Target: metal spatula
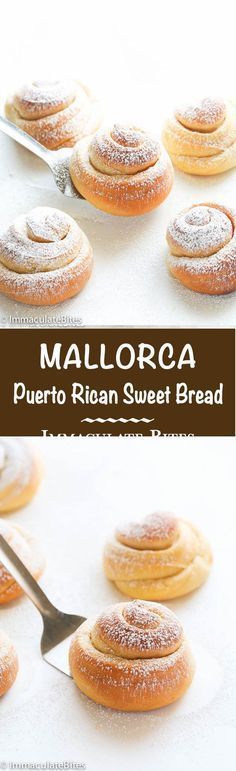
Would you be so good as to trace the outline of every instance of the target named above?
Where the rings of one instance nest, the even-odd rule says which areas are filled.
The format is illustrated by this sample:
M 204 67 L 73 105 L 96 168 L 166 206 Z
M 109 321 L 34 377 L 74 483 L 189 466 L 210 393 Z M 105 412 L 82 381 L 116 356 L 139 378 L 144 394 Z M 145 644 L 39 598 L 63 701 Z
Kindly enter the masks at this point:
M 72 148 L 64 148 L 57 150 L 49 150 L 35 140 L 25 132 L 9 121 L 1 116 L 0 117 L 0 130 L 6 134 L 47 163 L 52 172 L 56 184 L 61 193 L 62 193 L 68 197 L 83 198 L 73 185 L 69 172 L 69 163 L 72 151 Z
M 53 606 L 36 581 L 11 547 L 6 541 L 2 535 L 0 535 L 0 558 L 7 569 L 14 578 L 20 585 L 39 611 L 41 615 L 43 623 L 43 632 L 41 640 L 41 652 L 44 659 L 51 665 L 60 670 L 67 675 L 71 676 L 69 671 L 68 654 L 71 638 L 76 630 L 86 619 L 82 616 L 64 613 Z

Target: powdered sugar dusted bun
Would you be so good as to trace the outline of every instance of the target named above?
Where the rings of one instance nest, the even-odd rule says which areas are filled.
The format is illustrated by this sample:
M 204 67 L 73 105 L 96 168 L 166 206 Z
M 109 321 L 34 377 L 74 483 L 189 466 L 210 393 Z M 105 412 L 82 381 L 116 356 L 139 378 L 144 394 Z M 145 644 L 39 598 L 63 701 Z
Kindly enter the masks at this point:
M 129 216 L 142 214 L 151 210 L 163 202 L 169 193 L 173 182 L 173 171 L 171 161 L 161 144 L 149 134 L 138 128 L 115 124 L 111 130 L 97 132 L 93 137 L 84 139 L 77 143 L 72 154 L 70 166 L 70 172 L 73 183 L 79 192 L 96 207 L 111 214 Z
M 18 660 L 16 652 L 14 646 L 5 633 L 0 630 L 0 697 L 4 695 L 12 686 L 16 678 L 18 670 Z
M 86 86 L 75 80 L 66 81 L 36 81 L 24 85 L 8 98 L 5 107 L 5 112 L 8 119 L 13 122 L 47 148 L 53 150 L 65 147 L 72 147 L 79 139 L 96 131 L 101 123 L 101 107 L 98 101 Z
M 167 240 L 171 253 L 167 258 L 167 264 L 172 275 L 188 288 L 199 292 L 214 295 L 226 294 L 236 290 L 236 213 L 222 206 L 215 204 L 199 204 L 191 207 L 181 212 L 170 221 L 167 231 Z
M 76 295 L 83 287 L 91 274 L 93 263 L 92 249 L 86 236 L 74 219 L 64 212 L 50 207 L 37 207 L 24 215 L 20 215 L 0 238 L 0 291 L 15 300 L 34 305 L 51 305 L 56 304 Z
M 80 626 L 72 640 L 69 655 L 71 673 L 79 689 L 94 701 L 105 706 L 124 711 L 146 711 L 164 706 L 178 699 L 190 685 L 194 674 L 194 662 L 180 622 L 172 612 L 162 605 L 140 601 L 133 601 L 110 606 L 94 621 L 86 621 Z
M 27 532 L 15 525 L 11 525 L 0 519 L 0 533 L 14 550 L 33 576 L 38 579 L 42 573 L 44 568 L 44 561 L 37 540 Z M 9 602 L 18 598 L 24 592 L 1 562 L 0 561 L 0 605 Z
M 27 443 L 23 440 L 19 438 L 8 438 L 0 437 L 0 514 L 4 514 L 18 509 L 27 504 L 35 494 L 41 479 L 42 474 L 41 465 L 35 454 Z
M 199 531 L 189 523 L 168 513 L 155 513 L 145 518 L 141 523 L 129 523 L 121 529 L 117 530 L 113 539 L 106 546 L 104 552 L 104 568 L 106 576 L 115 583 L 117 587 L 122 593 L 131 597 L 149 600 L 166 600 L 187 594 L 201 585 L 207 577 L 211 566 L 212 558 L 209 545 Z
M 209 175 L 221 173 L 236 166 L 236 106 L 219 98 L 206 98 L 192 104 L 180 106 L 165 124 L 163 134 L 163 142 L 175 166 L 185 172 L 200 175 Z

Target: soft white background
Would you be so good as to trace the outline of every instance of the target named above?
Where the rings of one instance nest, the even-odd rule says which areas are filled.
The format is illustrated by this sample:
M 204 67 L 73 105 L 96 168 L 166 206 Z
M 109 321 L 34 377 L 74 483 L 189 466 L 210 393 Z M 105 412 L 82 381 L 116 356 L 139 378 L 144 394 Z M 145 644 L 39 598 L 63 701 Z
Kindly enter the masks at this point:
M 0 68 L 1 74 L 1 100 L 11 87 L 26 80 L 73 76 L 93 86 L 104 102 L 106 119 L 140 124 L 159 134 L 165 118 L 178 100 L 190 100 L 196 96 L 221 94 L 236 99 L 235 72 L 235 25 L 233 5 L 227 0 L 220 6 L 210 0 L 199 0 L 193 5 L 185 0 L 159 3 L 155 0 L 146 0 L 142 3 L 125 0 L 119 2 L 68 0 L 63 4 L 55 0 L 43 0 L 35 4 L 28 0 L 16 3 L 10 0 L 4 4 L 4 19 L 1 24 Z M 165 231 L 170 217 L 179 210 L 195 202 L 216 201 L 235 206 L 236 169 L 215 177 L 203 179 L 176 172 L 173 190 L 164 204 L 154 212 L 139 218 L 116 218 L 99 212 L 86 203 L 67 199 L 56 190 L 49 170 L 37 159 L 4 136 L 0 134 L 0 188 L 1 198 L 0 229 L 7 227 L 17 215 L 36 205 L 47 205 L 63 208 L 78 220 L 90 239 L 94 249 L 95 269 L 91 280 L 81 295 L 56 309 L 58 316 L 66 314 L 81 318 L 86 325 L 179 325 L 220 326 L 235 325 L 235 295 L 216 298 L 198 295 L 184 288 L 168 275 L 164 259 L 166 254 Z M 10 325 L 10 316 L 22 315 L 35 318 L 36 325 L 43 312 L 7 300 L 2 296 L 0 300 L 0 325 Z M 45 311 L 50 317 L 55 316 L 55 308 Z
M 118 713 L 98 706 L 80 694 L 72 680 L 50 667 L 40 658 L 39 643 L 41 632 L 40 616 L 27 598 L 0 608 L 0 624 L 14 640 L 20 659 L 20 672 L 15 686 L 0 702 L 0 761 L 38 762 L 47 761 L 84 761 L 89 771 L 119 771 L 125 769 L 136 771 L 163 769 L 170 771 L 222 771 L 233 771 L 235 767 L 235 596 L 235 440 L 219 439 L 135 440 L 101 439 L 59 439 L 31 440 L 44 459 L 45 477 L 35 499 L 27 508 L 9 517 L 7 521 L 23 525 L 38 535 L 48 564 L 41 582 L 52 601 L 62 609 L 87 615 L 98 612 L 111 602 L 121 600 L 122 596 L 103 576 L 101 559 L 104 542 L 117 524 L 128 519 L 136 519 L 155 510 L 171 510 L 199 525 L 209 539 L 214 553 L 213 569 L 205 585 L 190 596 L 168 603 L 181 619 L 196 655 L 197 671 L 191 688 L 179 702 L 162 710 L 141 715 Z

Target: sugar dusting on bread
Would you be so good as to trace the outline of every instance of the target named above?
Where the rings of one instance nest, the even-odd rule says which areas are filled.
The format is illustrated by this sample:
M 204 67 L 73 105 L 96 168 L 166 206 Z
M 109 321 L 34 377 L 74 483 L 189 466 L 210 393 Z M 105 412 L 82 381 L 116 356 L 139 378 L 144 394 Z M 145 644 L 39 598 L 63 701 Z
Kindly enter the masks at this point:
M 136 548 L 148 548 L 153 549 L 166 548 L 172 544 L 178 535 L 178 526 L 177 519 L 172 514 L 156 512 L 154 514 L 148 515 L 142 522 L 131 522 L 124 525 L 116 530 L 116 537 L 120 543 Z
M 214 293 L 220 294 L 224 291 L 233 291 L 236 287 L 236 239 L 235 224 L 236 220 L 235 213 L 216 205 L 207 206 L 203 205 L 197 207 L 193 207 L 177 215 L 168 226 L 167 237 L 171 253 L 167 258 L 168 267 L 173 273 L 195 277 L 205 277 L 207 282 L 205 291 L 214 289 Z
M 204 205 L 199 205 L 183 211 L 172 219 L 168 226 L 167 233 L 167 237 L 172 245 L 181 249 L 184 255 L 189 257 L 209 255 L 218 251 L 228 243 L 232 239 L 233 233 L 233 226 L 231 218 L 226 213 L 217 207 Z
M 69 81 L 56 81 L 52 82 L 40 81 L 24 85 L 14 94 L 9 96 L 5 106 L 6 115 L 13 122 L 46 147 L 50 149 L 59 149 L 63 147 L 72 147 L 81 137 L 89 135 L 98 128 L 101 122 L 101 108 L 98 101 L 83 84 L 74 80 Z
M 91 249 L 87 238 L 76 222 L 67 214 L 51 207 L 37 207 L 26 215 L 20 215 L 16 220 L 0 238 L 0 285 L 3 291 L 17 297 L 17 293 L 24 293 L 25 301 L 30 303 L 33 298 L 37 300 L 37 304 L 43 303 L 45 293 L 51 294 L 52 298 L 58 292 L 66 291 L 70 284 L 75 284 L 86 272 L 92 262 Z
M 129 658 L 141 657 L 162 656 L 169 654 L 171 646 L 171 652 L 177 649 L 181 643 L 182 637 L 182 628 L 180 623 L 173 613 L 164 607 L 140 601 L 134 600 L 133 602 L 111 606 L 98 618 L 95 626 L 96 636 L 92 630 L 91 638 L 97 649 L 103 651 L 104 645 L 107 652 Z
M 94 643 L 94 628 L 100 625 L 103 615 L 96 621 L 86 621 L 77 631 L 72 641 L 70 651 L 70 662 L 73 676 L 82 691 L 98 702 L 117 709 L 140 711 L 156 708 L 172 701 L 179 697 L 190 684 L 194 671 L 194 663 L 180 623 L 174 614 L 162 605 L 155 608 L 154 603 L 136 602 L 112 606 L 105 611 L 108 626 L 110 616 L 111 628 L 112 648 L 104 651 L 98 649 Z M 153 628 L 153 617 L 158 614 L 159 607 L 163 622 L 166 627 L 159 641 L 156 638 L 156 648 L 153 644 L 153 632 L 158 630 Z M 130 619 L 127 623 L 126 636 L 122 638 L 123 620 L 125 616 Z M 115 614 L 120 635 L 113 629 L 112 620 Z M 167 652 L 171 640 L 173 647 L 172 652 Z
M 226 105 L 223 99 L 219 98 L 207 97 L 198 102 L 181 106 L 176 109 L 176 116 L 180 122 L 194 129 L 195 124 L 199 124 L 198 130 L 202 130 L 200 128 L 201 125 L 203 131 L 205 130 L 205 126 L 207 126 L 208 130 L 212 130 L 223 122 L 226 116 Z

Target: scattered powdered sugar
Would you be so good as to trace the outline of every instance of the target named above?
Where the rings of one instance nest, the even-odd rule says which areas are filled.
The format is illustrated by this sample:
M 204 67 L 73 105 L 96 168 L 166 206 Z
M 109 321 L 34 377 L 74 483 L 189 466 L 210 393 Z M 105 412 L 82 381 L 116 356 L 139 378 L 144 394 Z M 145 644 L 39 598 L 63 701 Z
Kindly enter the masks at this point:
M 106 545 L 104 552 L 104 568 L 106 576 L 115 583 L 119 590 L 130 597 L 143 598 L 147 600 L 160 600 L 180 596 L 187 591 L 192 591 L 205 580 L 209 572 L 212 560 L 210 548 L 201 533 L 189 523 L 178 519 L 178 535 L 169 547 L 154 549 L 148 543 L 146 548 L 138 548 L 124 545 L 115 539 Z
M 62 147 L 71 147 L 82 137 L 94 133 L 101 123 L 101 109 L 99 103 L 86 87 L 78 81 L 46 83 L 38 81 L 36 83 L 26 86 L 8 99 L 5 106 L 6 116 L 12 121 L 46 147 L 50 149 L 58 149 Z
M 200 276 L 205 277 L 208 283 L 208 288 L 205 283 L 205 291 L 211 291 L 214 284 L 214 291 L 221 295 L 225 291 L 224 287 L 227 279 L 228 291 L 231 292 L 236 289 L 236 237 L 234 236 L 232 240 L 228 245 L 211 256 L 200 258 L 176 257 L 170 254 L 167 258 L 167 266 L 174 272 L 180 270 L 191 276 Z
M 172 544 L 178 534 L 178 526 L 176 518 L 172 515 L 168 513 L 155 513 L 146 517 L 143 522 L 131 522 L 116 531 L 116 538 L 123 544 L 137 548 L 144 548 L 155 549 L 166 548 Z
M 52 302 L 55 294 L 61 293 L 63 298 L 63 291 L 69 288 L 72 295 L 79 291 L 84 275 L 84 283 L 89 276 L 92 268 L 92 252 L 87 238 L 76 222 L 68 214 L 49 207 L 38 207 L 25 215 L 20 215 L 17 219 L 0 238 L 0 287 L 2 291 L 17 299 L 24 295 L 25 302 L 43 303 L 45 294 L 48 302 L 50 296 Z M 59 294 L 56 301 L 60 300 Z
M 93 196 L 99 198 L 104 198 L 104 194 L 107 200 L 116 203 L 139 201 L 145 200 L 150 202 L 159 194 L 161 198 L 160 202 L 167 196 L 170 191 L 173 180 L 173 172 L 171 162 L 168 155 L 160 144 L 160 154 L 157 161 L 144 170 L 128 173 L 123 172 L 105 173 L 94 167 L 90 160 L 90 140 L 84 139 L 77 144 L 72 153 L 70 167 L 70 171 L 73 183 L 80 189 L 80 182 L 83 180 L 84 185 L 92 186 Z
M 78 256 L 83 238 L 81 230 L 76 222 L 67 214 L 51 207 L 37 207 L 25 215 L 20 215 L 0 238 L 0 262 L 11 271 L 28 274 L 45 271 L 49 271 L 66 265 Z
M 169 688 L 175 690 L 178 684 L 183 679 L 183 675 L 188 677 L 192 669 L 192 660 L 184 659 L 184 641 L 181 646 L 171 654 L 158 657 L 153 656 L 148 659 L 137 658 L 132 660 L 117 657 L 107 654 L 95 653 L 98 657 L 98 668 L 89 669 L 90 659 L 90 655 L 85 652 L 83 656 L 83 660 L 79 662 L 79 671 L 88 676 L 89 680 L 97 682 L 98 687 L 102 683 L 112 687 L 129 691 L 135 697 L 139 691 L 159 693 L 163 691 L 166 692 Z
M 159 656 L 164 656 L 177 649 L 182 641 L 182 628 L 180 623 L 172 612 L 160 605 L 136 600 L 132 602 L 109 607 L 97 620 L 91 634 L 92 641 L 97 649 L 112 654 L 132 658 Z
M 145 649 L 142 636 L 143 630 L 139 630 L 140 636 L 135 649 L 132 643 L 130 649 L 113 641 L 114 648 L 109 649 L 97 647 L 96 626 L 91 622 L 87 621 L 78 630 L 71 644 L 70 655 L 71 668 L 77 682 L 82 691 L 87 692 L 86 684 L 92 684 L 98 701 L 103 703 L 103 698 L 110 694 L 111 703 L 117 709 L 127 709 L 126 699 L 129 698 L 129 708 L 137 709 L 137 703 L 142 708 L 150 709 L 160 705 L 159 697 L 165 703 L 172 701 L 171 694 L 177 697 L 176 690 L 180 689 L 180 693 L 185 691 L 192 679 L 194 672 L 194 662 L 188 645 L 182 633 L 182 629 L 176 617 L 163 606 L 160 606 L 168 628 L 171 615 L 173 625 L 172 648 L 170 642 L 168 647 L 166 638 L 160 647 Z M 150 695 L 149 705 L 142 700 Z M 148 607 L 150 603 L 143 603 Z M 151 635 L 154 630 L 149 630 Z
M 27 234 L 29 238 L 35 241 L 48 242 L 58 241 L 64 239 L 68 233 L 70 225 L 70 221 L 67 214 L 62 211 L 45 207 L 36 207 L 27 214 L 25 219 Z
M 14 97 L 14 105 L 19 113 L 20 117 L 30 119 L 34 119 L 36 113 L 37 117 L 48 116 L 57 109 L 63 109 L 75 99 L 76 93 L 76 83 L 72 81 L 41 81 L 39 80 L 22 86 Z
M 189 128 L 205 131 L 208 130 L 213 130 L 222 123 L 226 116 L 226 105 L 223 99 L 208 97 L 194 104 L 184 105 L 176 109 L 176 117 L 183 125 Z
M 167 239 L 173 254 L 176 247 L 181 250 L 181 256 L 195 257 L 196 256 L 208 256 L 213 254 L 224 246 L 232 239 L 233 233 L 233 227 L 231 219 L 225 212 L 216 207 L 204 205 L 199 205 L 183 211 L 172 219 L 168 225 L 167 234 Z
M 96 169 L 104 173 L 111 174 L 132 174 L 147 169 L 156 163 L 161 153 L 160 144 L 153 138 L 141 130 L 131 127 L 124 127 L 116 123 L 110 132 L 97 132 L 92 139 L 89 146 L 89 155 L 90 161 Z

